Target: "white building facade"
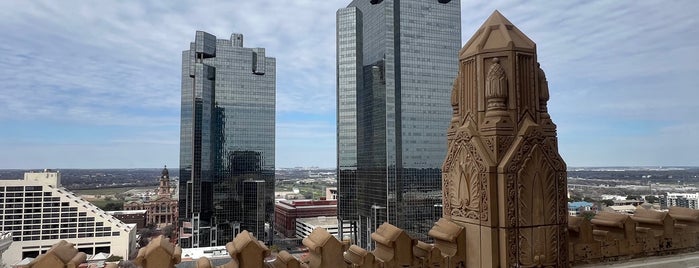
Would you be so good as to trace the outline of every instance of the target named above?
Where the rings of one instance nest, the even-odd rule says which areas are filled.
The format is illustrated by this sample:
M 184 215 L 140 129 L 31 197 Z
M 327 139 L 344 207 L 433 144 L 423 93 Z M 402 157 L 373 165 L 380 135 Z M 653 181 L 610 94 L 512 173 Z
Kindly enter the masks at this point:
M 666 203 L 668 208 L 673 206 L 680 207 L 684 207 L 694 209 L 699 209 L 699 193 L 667 193 L 666 198 Z
M 336 217 L 332 217 L 318 216 L 320 217 L 302 218 L 296 218 L 296 238 L 304 238 L 308 237 L 313 230 L 319 227 L 325 229 L 329 233 L 340 240 L 344 240 L 339 235 L 338 219 Z M 351 225 L 348 223 L 344 223 L 343 234 L 347 236 L 351 236 Z
M 128 225 L 109 215 L 97 207 L 68 191 L 60 186 L 60 172 L 45 170 L 44 172 L 26 173 L 23 180 L 0 180 L 0 213 L 3 217 L 0 226 L 0 231 L 11 233 L 13 242 L 10 246 L 2 255 L 2 260 L 7 264 L 13 264 L 27 257 L 34 257 L 45 252 L 54 244 L 62 240 L 75 244 L 77 249 L 89 255 L 96 254 L 101 252 L 121 256 L 127 259 L 135 247 L 136 229 L 134 225 Z

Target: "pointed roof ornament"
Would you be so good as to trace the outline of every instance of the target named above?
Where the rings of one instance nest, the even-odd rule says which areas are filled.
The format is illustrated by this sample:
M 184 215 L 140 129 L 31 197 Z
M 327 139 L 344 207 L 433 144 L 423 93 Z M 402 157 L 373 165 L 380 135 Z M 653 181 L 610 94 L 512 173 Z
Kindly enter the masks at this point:
M 459 53 L 461 59 L 478 54 L 487 52 L 507 50 L 521 50 L 534 52 L 536 49 L 536 44 L 524 34 L 496 9 L 477 31 L 469 40 Z

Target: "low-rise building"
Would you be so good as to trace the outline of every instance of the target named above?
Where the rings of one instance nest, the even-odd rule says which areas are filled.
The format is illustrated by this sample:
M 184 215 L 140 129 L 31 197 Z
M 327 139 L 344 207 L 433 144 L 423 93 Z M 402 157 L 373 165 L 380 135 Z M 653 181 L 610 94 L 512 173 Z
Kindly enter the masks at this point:
M 637 208 L 636 206 L 630 205 L 615 205 L 607 207 L 615 212 L 626 214 L 634 214 Z
M 12 243 L 13 239 L 12 238 L 12 233 L 8 231 L 0 231 L 0 257 L 2 256 L 5 251 L 9 248 Z M 3 264 L 1 258 L 0 261 L 0 265 L 2 265 Z
M 589 202 L 583 201 L 579 201 L 577 202 L 570 202 L 568 203 L 568 207 L 569 215 L 574 216 L 580 215 L 582 212 L 589 211 L 593 211 L 594 204 Z
M 326 231 L 340 240 L 344 239 L 338 236 L 339 230 L 337 217 L 333 217 L 319 216 L 320 217 L 304 218 L 296 218 L 296 230 L 295 234 L 297 238 L 304 238 L 310 235 L 313 230 L 320 227 L 326 230 Z M 343 229 L 343 234 L 350 234 L 352 229 L 350 224 L 346 223 Z
M 668 193 L 663 197 L 661 197 L 661 207 L 665 208 L 670 207 L 682 207 L 694 209 L 699 209 L 699 193 Z
M 321 216 L 334 217 L 337 215 L 337 200 L 281 200 L 275 204 L 275 230 L 287 238 L 296 237 L 296 218 L 308 218 Z
M 60 173 L 56 171 L 45 170 L 44 172 L 35 172 L 25 173 L 24 179 L 18 180 L 0 180 L 0 215 L 4 215 L 4 220 L 0 226 L 0 231 L 11 233 L 13 242 L 3 254 L 1 259 L 8 264 L 14 264 L 27 257 L 35 257 L 47 251 L 53 245 L 62 240 L 75 244 L 77 249 L 89 255 L 93 255 L 101 252 L 110 253 L 127 258 L 135 248 L 136 227 L 125 223 L 106 213 L 99 208 L 60 186 Z
M 106 211 L 106 213 L 120 220 L 125 223 L 130 224 L 136 224 L 137 228 L 145 228 L 146 224 L 147 224 L 146 220 L 147 210 L 123 210 L 121 211 Z

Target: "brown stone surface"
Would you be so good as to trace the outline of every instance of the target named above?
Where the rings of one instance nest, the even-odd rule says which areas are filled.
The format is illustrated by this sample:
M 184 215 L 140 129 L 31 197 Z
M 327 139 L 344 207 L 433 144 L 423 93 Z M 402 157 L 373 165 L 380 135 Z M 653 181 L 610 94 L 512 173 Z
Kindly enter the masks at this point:
M 310 235 L 302 240 L 303 245 L 309 248 L 308 261 L 308 266 L 312 268 L 341 267 L 345 265 L 343 254 L 345 250 L 345 245 L 334 237 L 323 228 L 317 228 L 312 231 Z
M 76 249 L 74 244 L 62 240 L 55 244 L 44 254 L 40 255 L 24 267 L 31 268 L 40 268 L 47 267 L 64 268 L 74 268 L 85 262 L 87 257 L 85 253 L 80 252 Z
M 444 217 L 464 227 L 467 252 L 466 267 L 509 267 L 513 266 L 532 267 L 537 266 L 568 267 L 566 176 L 566 165 L 558 153 L 555 125 L 551 122 L 546 106 L 549 96 L 546 79 L 537 62 L 536 44 L 496 10 L 460 51 L 459 73 L 455 81 L 452 96 L 453 116 L 448 132 L 449 149 L 443 167 L 443 197 Z
M 377 260 L 386 267 L 399 267 L 406 266 L 410 267 L 414 265 L 413 248 L 417 241 L 412 239 L 405 231 L 388 223 L 383 223 L 375 232 L 371 234 L 371 238 L 375 241 L 376 248 L 373 253 Z
M 140 249 L 134 262 L 138 265 L 144 268 L 162 268 L 173 267 L 181 261 L 181 248 L 170 243 L 169 239 L 162 235 L 161 235 L 151 240 L 147 246 Z

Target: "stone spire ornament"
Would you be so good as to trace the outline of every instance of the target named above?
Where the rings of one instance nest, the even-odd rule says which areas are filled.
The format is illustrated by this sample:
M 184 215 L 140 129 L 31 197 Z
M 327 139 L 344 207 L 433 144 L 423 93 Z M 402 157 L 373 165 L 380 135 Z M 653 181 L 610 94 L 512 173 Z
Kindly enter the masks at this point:
M 566 176 L 566 166 L 558 152 L 555 126 L 551 120 L 546 107 L 550 95 L 546 78 L 537 61 L 536 44 L 525 35 L 499 12 L 495 11 L 460 51 L 458 76 L 455 81 L 452 96 L 453 117 L 448 132 L 448 152 L 443 167 L 443 216 L 464 228 L 467 248 L 466 267 L 568 267 Z

